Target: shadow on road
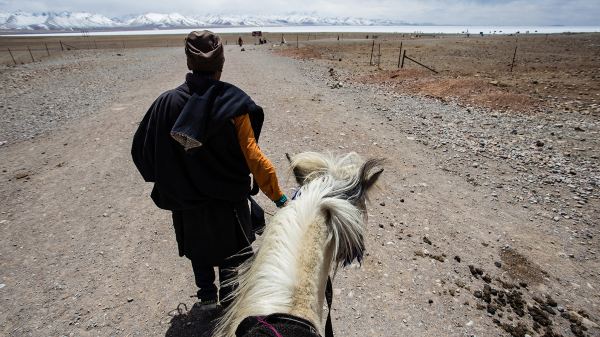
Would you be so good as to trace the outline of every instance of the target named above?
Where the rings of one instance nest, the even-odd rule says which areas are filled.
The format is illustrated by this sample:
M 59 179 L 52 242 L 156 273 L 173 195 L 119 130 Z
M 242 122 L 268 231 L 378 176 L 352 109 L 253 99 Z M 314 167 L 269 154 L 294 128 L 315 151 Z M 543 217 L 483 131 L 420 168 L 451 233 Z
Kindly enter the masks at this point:
M 188 312 L 186 304 L 180 303 L 177 308 L 169 313 L 172 318 L 170 322 L 170 326 L 165 335 L 165 337 L 210 337 L 214 325 L 214 321 L 218 316 L 218 311 L 202 311 L 195 304 Z

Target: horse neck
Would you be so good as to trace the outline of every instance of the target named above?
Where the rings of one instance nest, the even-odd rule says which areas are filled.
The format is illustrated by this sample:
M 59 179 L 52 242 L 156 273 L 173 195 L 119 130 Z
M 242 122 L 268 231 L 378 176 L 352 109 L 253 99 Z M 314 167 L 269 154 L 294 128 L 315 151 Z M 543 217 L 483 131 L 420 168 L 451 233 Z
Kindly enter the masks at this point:
M 322 329 L 321 319 L 325 294 L 325 289 L 330 270 L 333 252 L 333 246 L 323 219 L 312 222 L 303 240 L 304 251 L 298 256 L 297 271 L 297 282 L 292 294 L 291 308 L 289 314 L 307 319 L 309 321 L 320 330 Z

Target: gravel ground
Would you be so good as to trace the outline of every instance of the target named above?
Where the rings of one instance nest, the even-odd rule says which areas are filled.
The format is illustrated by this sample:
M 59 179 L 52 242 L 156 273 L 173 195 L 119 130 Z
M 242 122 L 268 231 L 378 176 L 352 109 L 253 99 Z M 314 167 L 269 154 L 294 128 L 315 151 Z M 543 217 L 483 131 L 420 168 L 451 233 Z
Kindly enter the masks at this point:
M 598 244 L 593 238 L 599 235 L 597 225 L 599 221 L 600 176 L 600 122 L 595 116 L 572 111 L 550 110 L 545 114 L 500 113 L 487 109 L 461 105 L 456 102 L 447 102 L 394 93 L 385 86 L 353 84 L 346 84 L 358 90 L 375 93 L 371 96 L 357 97 L 354 101 L 357 107 L 370 107 L 369 112 L 385 117 L 388 123 L 396 125 L 409 139 L 427 146 L 436 152 L 435 163 L 439 168 L 465 178 L 471 184 L 489 187 L 489 198 L 528 208 L 532 205 L 542 205 L 531 216 L 530 221 L 540 222 L 547 221 L 561 222 L 556 226 L 540 226 L 540 230 L 548 232 L 557 230 L 555 227 L 572 226 L 568 240 L 580 240 L 584 247 L 573 246 L 568 254 L 572 258 L 598 260 Z M 331 68 L 326 77 L 322 68 L 317 73 L 321 80 L 328 80 L 331 88 L 339 88 L 344 73 Z
M 67 121 L 92 114 L 103 108 L 111 98 L 126 90 L 130 90 L 140 83 L 165 72 L 174 61 L 179 53 L 177 49 L 136 49 L 108 51 L 73 51 L 49 58 L 43 61 L 19 66 L 0 66 L 0 85 L 3 89 L 0 93 L 0 111 L 3 121 L 0 125 L 0 144 L 11 143 L 35 137 L 46 131 L 60 127 Z
M 310 150 L 356 151 L 365 156 L 388 158 L 380 189 L 371 200 L 367 233 L 368 253 L 361 269 L 355 266 L 339 272 L 334 284 L 334 330 L 338 336 L 566 336 L 597 336 L 600 317 L 598 242 L 598 175 L 591 156 L 597 154 L 597 124 L 587 119 L 565 115 L 540 117 L 497 114 L 444 102 L 392 93 L 384 87 L 337 83 L 345 74 L 330 74 L 329 65 L 274 56 L 264 48 L 249 46 L 244 53 L 232 46 L 227 47 L 224 80 L 242 87 L 267 111 L 261 146 L 276 165 L 284 189 L 293 188 L 284 154 Z M 32 139 L 15 138 L 0 148 L 0 234 L 0 334 L 14 336 L 205 336 L 208 318 L 189 311 L 195 291 L 189 262 L 178 257 L 169 213 L 157 209 L 148 198 L 150 186 L 144 183 L 130 161 L 129 146 L 135 127 L 156 95 L 181 83 L 186 65 L 180 48 L 127 50 L 124 54 L 130 62 L 115 61 L 114 53 L 89 54 L 98 59 L 81 73 L 55 71 L 57 77 L 100 78 L 83 91 L 96 90 L 96 106 L 81 110 L 75 109 L 79 87 L 50 86 L 44 77 L 33 75 L 60 60 L 3 70 L 0 81 L 12 80 L 17 92 L 27 86 L 48 97 L 60 87 L 66 101 L 62 123 L 52 124 L 28 116 L 28 100 L 13 106 L 29 123 L 14 122 L 13 126 L 45 133 Z M 586 144 L 581 152 L 559 142 L 558 134 L 569 144 Z M 259 201 L 271 212 L 275 207 L 262 196 Z M 108 64 L 115 68 L 113 76 L 103 75 Z M 573 135 L 587 139 L 575 141 Z

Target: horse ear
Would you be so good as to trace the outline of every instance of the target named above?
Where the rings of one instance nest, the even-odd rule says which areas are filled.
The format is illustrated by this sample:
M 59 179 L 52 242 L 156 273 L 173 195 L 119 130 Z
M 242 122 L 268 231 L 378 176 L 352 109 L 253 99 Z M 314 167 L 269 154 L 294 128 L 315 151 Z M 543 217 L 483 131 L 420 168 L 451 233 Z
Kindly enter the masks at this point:
M 362 191 L 361 191 L 366 199 L 366 194 L 375 184 L 384 170 L 382 166 L 385 160 L 383 159 L 370 159 L 364 163 L 362 168 L 361 181 Z
M 290 163 L 291 168 L 296 180 L 299 185 L 304 185 L 309 177 L 310 176 L 317 172 L 325 171 L 328 167 L 328 163 L 325 156 L 321 154 L 313 152 L 305 152 L 290 156 L 287 152 L 286 155 L 287 158 Z
M 363 182 L 363 188 L 368 191 L 377 181 L 384 170 L 383 168 L 379 167 L 374 172 L 370 172 L 369 174 Z
M 302 170 L 298 162 L 294 162 L 292 155 L 286 152 L 285 155 L 290 165 L 296 181 L 301 187 L 304 183 L 306 178 L 307 173 Z

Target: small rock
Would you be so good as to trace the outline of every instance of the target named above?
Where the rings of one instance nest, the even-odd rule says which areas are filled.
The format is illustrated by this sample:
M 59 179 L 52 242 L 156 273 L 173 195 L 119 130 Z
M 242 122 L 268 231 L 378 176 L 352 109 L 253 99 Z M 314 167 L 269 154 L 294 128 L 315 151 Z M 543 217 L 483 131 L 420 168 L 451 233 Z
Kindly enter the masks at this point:
M 130 297 L 128 297 L 127 300 L 127 302 L 132 302 L 134 299 Z
M 385 202 L 381 201 L 383 202 L 380 202 L 380 206 L 385 206 L 386 205 Z
M 546 298 L 546 304 L 552 307 L 557 307 L 558 305 L 556 301 L 549 295 L 547 295 Z M 562 311 L 564 311 L 558 308 L 556 309 L 562 312 Z
M 25 172 L 21 172 L 15 175 L 16 180 L 17 179 L 20 179 L 27 178 L 29 175 L 30 174 Z
M 426 244 L 432 245 L 432 242 L 427 238 L 429 237 L 424 236 L 423 238 L 423 242 L 428 243 Z
M 494 264 L 497 268 L 501 268 L 502 265 L 501 262 L 497 261 L 495 261 Z
M 542 147 L 544 146 L 544 142 L 539 140 L 537 140 L 535 144 L 537 147 Z
M 491 283 L 491 278 L 489 274 L 484 274 L 486 275 L 482 276 L 482 279 L 487 283 Z

